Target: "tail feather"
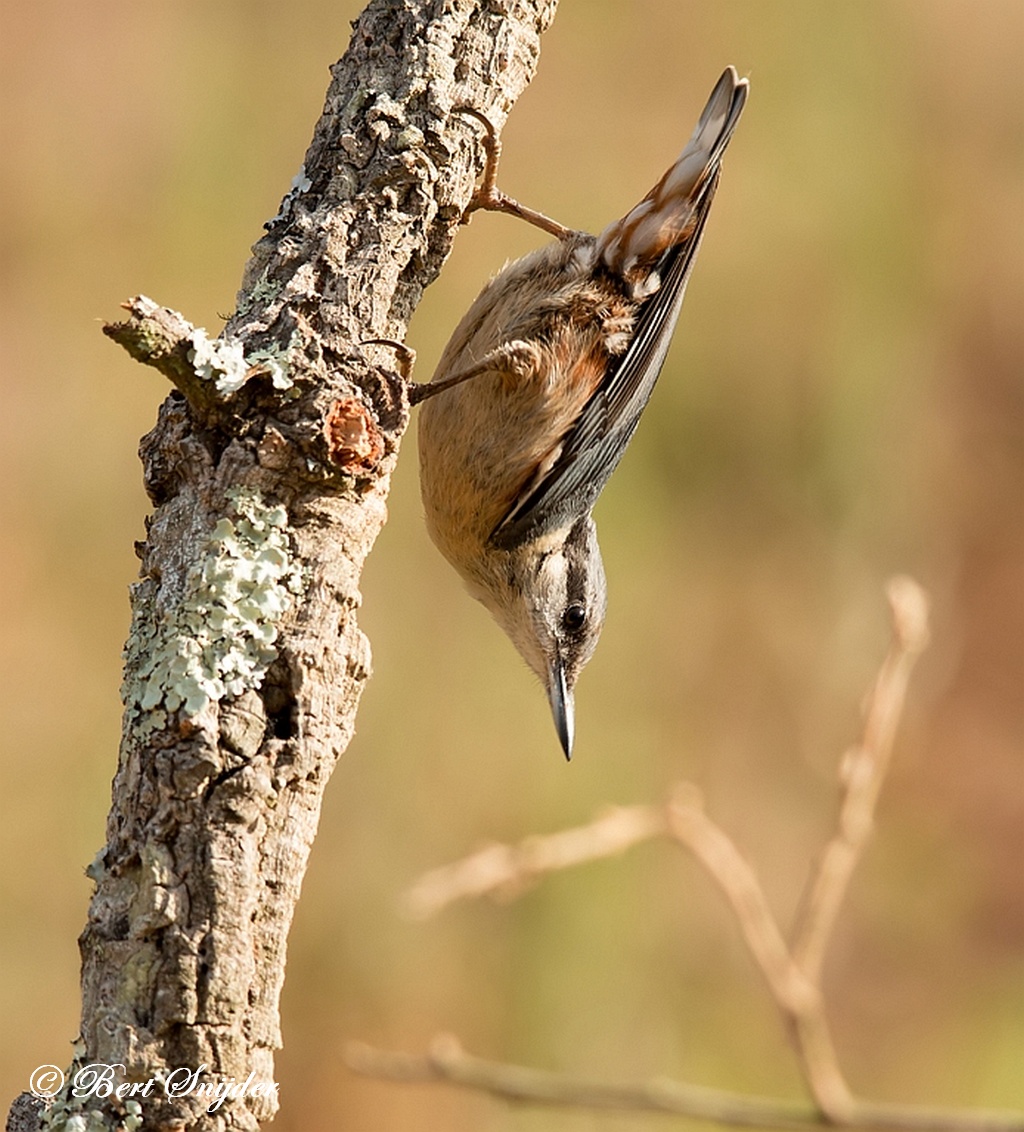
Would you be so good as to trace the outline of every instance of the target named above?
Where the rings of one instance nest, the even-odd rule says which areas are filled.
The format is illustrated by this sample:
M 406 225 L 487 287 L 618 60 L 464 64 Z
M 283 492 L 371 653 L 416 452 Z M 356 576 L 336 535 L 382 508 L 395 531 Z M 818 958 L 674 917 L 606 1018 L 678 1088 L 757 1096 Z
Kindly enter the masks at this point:
M 657 264 L 668 249 L 688 238 L 695 229 L 699 203 L 710 186 L 713 190 L 722 157 L 746 101 L 748 85 L 730 65 L 719 79 L 699 119 L 692 136 L 680 156 L 646 197 L 622 218 L 614 222 L 598 237 L 597 253 L 607 268 L 628 283 L 635 299 L 642 299 L 655 292 L 661 284 Z

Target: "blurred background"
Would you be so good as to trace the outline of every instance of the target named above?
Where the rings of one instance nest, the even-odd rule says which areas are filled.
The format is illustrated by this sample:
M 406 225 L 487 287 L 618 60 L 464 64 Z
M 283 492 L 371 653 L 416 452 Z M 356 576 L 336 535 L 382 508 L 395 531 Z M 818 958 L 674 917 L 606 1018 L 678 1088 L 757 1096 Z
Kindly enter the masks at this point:
M 1024 1108 L 1024 7 L 1016 0 L 633 0 L 564 0 L 533 83 L 505 129 L 504 190 L 571 225 L 597 231 L 641 197 L 679 151 L 725 63 L 750 76 L 753 93 L 734 141 L 671 355 L 640 432 L 597 508 L 612 598 L 603 641 L 579 688 L 576 759 L 563 763 L 544 696 L 505 639 L 430 545 L 422 527 L 412 434 L 394 479 L 390 520 L 366 569 L 362 621 L 375 653 L 356 738 L 335 773 L 291 942 L 283 1008 L 280 1130 L 615 1132 L 651 1127 L 650 1118 L 520 1110 L 445 1088 L 391 1086 L 352 1078 L 341 1059 L 351 1038 L 414 1051 L 445 1029 L 479 1054 L 607 1078 L 668 1077 L 798 1097 L 801 1085 L 776 1018 L 716 891 L 681 852 L 657 844 L 550 879 L 511 906 L 460 904 L 427 925 L 403 920 L 398 897 L 420 873 L 494 840 L 585 822 L 604 803 L 660 800 L 675 781 L 692 778 L 754 864 L 783 923 L 789 923 L 810 860 L 832 826 L 837 760 L 858 733 L 860 703 L 888 643 L 885 579 L 909 571 L 934 598 L 933 643 L 917 670 L 875 836 L 839 923 L 826 975 L 836 1042 L 853 1088 L 876 1099 Z M 213 330 L 230 310 L 248 251 L 297 170 L 359 2 L 40 0 L 5 5 L 0 53 L 3 169 L 0 491 L 0 1109 L 41 1062 L 67 1063 L 78 1022 L 76 945 L 90 890 L 82 871 L 101 844 L 119 731 L 119 660 L 146 506 L 135 449 L 168 389 L 99 334 L 125 297 L 142 291 Z M 506 216 L 478 215 L 424 301 L 409 333 L 426 379 L 455 323 L 487 277 L 540 235 Z

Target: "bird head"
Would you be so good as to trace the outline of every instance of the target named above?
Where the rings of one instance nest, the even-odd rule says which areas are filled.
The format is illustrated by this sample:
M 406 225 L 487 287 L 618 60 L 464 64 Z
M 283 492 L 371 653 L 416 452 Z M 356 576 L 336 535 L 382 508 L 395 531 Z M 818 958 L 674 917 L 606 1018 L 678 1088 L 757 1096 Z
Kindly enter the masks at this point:
M 546 690 L 562 747 L 567 759 L 571 757 L 574 734 L 574 688 L 580 673 L 594 653 L 604 622 L 607 600 L 605 575 L 593 520 L 588 513 L 565 530 L 552 532 L 508 550 L 491 549 L 485 585 L 472 585 L 473 592 L 491 612 L 531 669 L 536 673 Z

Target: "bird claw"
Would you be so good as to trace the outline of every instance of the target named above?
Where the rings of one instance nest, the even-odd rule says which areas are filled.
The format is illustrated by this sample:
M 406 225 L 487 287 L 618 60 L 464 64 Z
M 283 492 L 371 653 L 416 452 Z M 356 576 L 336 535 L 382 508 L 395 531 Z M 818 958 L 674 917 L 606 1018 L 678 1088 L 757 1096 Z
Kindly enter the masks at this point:
M 524 206 L 497 188 L 497 171 L 502 149 L 500 137 L 496 128 L 485 114 L 469 106 L 458 106 L 453 111 L 473 118 L 484 126 L 485 132 L 482 142 L 485 154 L 485 165 L 481 179 L 462 216 L 461 223 L 467 224 L 473 211 L 481 210 L 503 212 L 520 218 L 560 240 L 565 240 L 578 234 L 576 230 L 567 227 L 539 212 Z
M 382 338 L 363 340 L 359 345 L 378 345 L 387 347 L 394 350 L 396 356 L 397 372 L 404 382 L 409 382 L 416 359 L 416 351 L 405 344 L 392 339 Z

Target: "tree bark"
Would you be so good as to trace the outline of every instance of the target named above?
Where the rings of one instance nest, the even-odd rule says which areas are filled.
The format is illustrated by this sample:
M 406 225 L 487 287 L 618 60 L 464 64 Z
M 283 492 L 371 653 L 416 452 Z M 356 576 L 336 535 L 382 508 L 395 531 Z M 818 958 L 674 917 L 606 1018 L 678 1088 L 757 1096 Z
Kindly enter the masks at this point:
M 373 0 L 356 23 L 348 52 L 334 68 L 325 106 L 302 168 L 246 268 L 235 314 L 215 342 L 178 314 L 140 296 L 127 304 L 129 318 L 104 332 L 175 384 L 140 452 L 152 504 L 125 652 L 124 726 L 105 844 L 88 871 L 97 885 L 80 943 L 82 958 L 82 1034 L 66 1084 L 47 1110 L 24 1095 L 11 1110 L 11 1127 L 255 1129 L 278 1110 L 272 1083 L 287 939 L 331 770 L 352 736 L 359 697 L 370 670 L 369 646 L 357 625 L 360 570 L 385 520 L 389 479 L 409 417 L 408 394 L 389 347 L 365 344 L 373 338 L 403 339 L 409 317 L 446 258 L 482 161 L 478 127 L 454 109 L 473 106 L 499 128 L 536 69 L 540 35 L 552 21 L 558 0 Z M 149 1092 L 117 1098 L 86 1072 L 73 1096 L 73 1075 L 85 1066 L 118 1066 L 111 1084 L 154 1082 Z M 245 1094 L 215 1108 L 186 1074 L 201 1069 L 203 1084 L 251 1083 Z

